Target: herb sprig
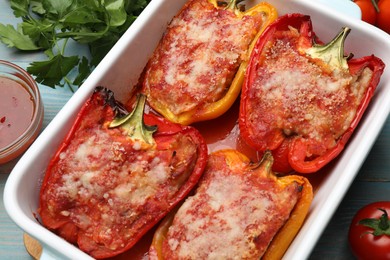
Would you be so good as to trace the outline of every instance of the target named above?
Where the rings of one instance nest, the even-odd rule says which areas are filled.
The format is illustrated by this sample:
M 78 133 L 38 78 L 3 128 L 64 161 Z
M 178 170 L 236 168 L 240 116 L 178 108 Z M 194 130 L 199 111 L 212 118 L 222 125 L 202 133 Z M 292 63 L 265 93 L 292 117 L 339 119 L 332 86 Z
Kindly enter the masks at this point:
M 37 82 L 53 88 L 67 85 L 73 90 L 72 86 L 80 86 L 93 69 L 102 59 L 134 21 L 151 0 L 10 0 L 10 5 L 15 16 L 23 20 L 16 26 L 0 24 L 0 41 L 9 47 L 18 49 L 22 51 L 43 51 L 48 58 L 44 61 L 36 61 L 29 64 L 26 71 L 35 76 Z M 82 44 L 88 44 L 92 59 L 75 55 L 66 55 L 66 48 L 70 39 Z M 77 73 L 72 73 L 76 69 Z

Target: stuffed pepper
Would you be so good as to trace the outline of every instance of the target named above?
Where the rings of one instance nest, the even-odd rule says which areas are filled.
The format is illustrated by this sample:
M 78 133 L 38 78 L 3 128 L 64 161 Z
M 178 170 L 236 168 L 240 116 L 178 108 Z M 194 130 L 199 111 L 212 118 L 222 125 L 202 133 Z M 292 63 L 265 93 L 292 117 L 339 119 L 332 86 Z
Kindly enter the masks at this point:
M 259 163 L 251 163 L 247 157 L 236 150 L 220 150 L 211 154 L 205 171 L 193 196 L 188 197 L 175 213 L 171 213 L 162 222 L 155 233 L 149 253 L 149 259 L 281 259 L 293 239 L 304 221 L 310 207 L 313 196 L 311 184 L 305 177 L 292 175 L 278 178 L 271 170 L 273 159 L 271 153 L 267 152 Z
M 140 95 L 132 113 L 127 113 L 114 98 L 112 92 L 104 88 L 97 88 L 80 112 L 71 130 L 48 166 L 41 188 L 39 212 L 43 225 L 68 241 L 78 245 L 80 249 L 96 258 L 104 258 L 114 256 L 130 248 L 180 201 L 188 194 L 198 181 L 206 165 L 207 159 L 207 147 L 202 137 L 196 129 L 175 124 L 154 115 L 144 114 L 145 96 Z
M 149 105 L 155 110 L 171 121 L 186 125 L 196 122 L 215 118 L 227 111 L 238 97 L 241 87 L 251 44 L 265 27 L 272 21 L 276 19 L 277 15 L 275 8 L 266 3 L 259 4 L 243 12 L 238 4 L 239 0 L 231 0 L 226 5 L 220 6 L 223 1 L 209 0 L 189 0 L 170 23 L 166 31 L 145 68 L 143 75 L 140 80 L 142 91 L 147 95 Z
M 274 170 L 287 173 L 294 170 L 301 173 L 309 173 L 316 172 L 340 154 L 359 122 L 370 101 L 379 82 L 385 66 L 381 60 L 373 55 L 355 59 L 350 55 L 344 55 L 344 42 L 351 29 L 346 27 L 332 40 L 327 44 L 321 44 L 313 30 L 311 20 L 309 16 L 298 14 L 288 14 L 280 18 L 268 27 L 261 36 L 255 46 L 251 56 L 242 90 L 240 107 L 239 124 L 242 137 L 251 146 L 259 151 L 272 150 L 275 159 Z

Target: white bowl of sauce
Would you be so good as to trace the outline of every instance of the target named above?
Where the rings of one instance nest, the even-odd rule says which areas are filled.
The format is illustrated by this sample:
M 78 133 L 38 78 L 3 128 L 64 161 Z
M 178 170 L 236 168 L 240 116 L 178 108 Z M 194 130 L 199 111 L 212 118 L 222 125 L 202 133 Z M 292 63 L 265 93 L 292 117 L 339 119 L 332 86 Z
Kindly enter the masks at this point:
M 43 113 L 43 105 L 38 87 L 34 79 L 23 69 L 16 65 L 6 61 L 0 60 L 0 165 L 17 157 L 26 150 L 38 135 L 42 127 Z

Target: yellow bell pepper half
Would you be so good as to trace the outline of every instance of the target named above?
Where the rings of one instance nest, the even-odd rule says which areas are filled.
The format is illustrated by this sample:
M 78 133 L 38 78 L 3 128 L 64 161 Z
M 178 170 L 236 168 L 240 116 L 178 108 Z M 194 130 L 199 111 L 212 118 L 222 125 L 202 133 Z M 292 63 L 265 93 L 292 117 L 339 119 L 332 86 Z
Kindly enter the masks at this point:
M 261 13 L 263 18 L 260 28 L 251 43 L 245 56 L 240 64 L 229 88 L 225 90 L 225 94 L 220 99 L 210 103 L 206 103 L 188 110 L 178 113 L 174 113 L 170 108 L 165 105 L 165 101 L 150 98 L 146 90 L 146 93 L 149 98 L 149 103 L 151 107 L 170 121 L 184 125 L 188 125 L 197 122 L 204 121 L 216 118 L 220 116 L 228 110 L 233 104 L 237 98 L 239 96 L 250 54 L 253 48 L 254 44 L 260 36 L 264 29 L 278 17 L 277 10 L 271 4 L 264 2 L 257 4 L 245 11 L 241 11 L 237 5 L 237 0 L 231 0 L 227 6 L 219 6 L 216 0 L 207 0 L 217 8 L 222 8 L 234 12 L 237 17 L 241 19 L 246 16 L 255 16 Z M 153 91 L 153 89 L 147 91 Z
M 243 175 L 254 173 L 260 179 L 268 179 L 270 183 L 274 182 L 279 188 L 273 192 L 277 192 L 282 190 L 286 190 L 290 187 L 298 185 L 300 195 L 287 220 L 276 232 L 272 238 L 261 259 L 266 260 L 281 259 L 299 231 L 309 211 L 313 198 L 313 189 L 308 179 L 299 175 L 294 175 L 278 176 L 271 170 L 273 162 L 273 158 L 270 152 L 265 153 L 263 158 L 259 163 L 254 164 L 243 154 L 235 150 L 220 150 L 211 154 L 209 158 L 216 157 L 225 158 L 226 167 L 230 169 L 234 169 L 232 174 Z M 179 205 L 176 209 L 169 213 L 165 219 L 161 222 L 154 235 L 149 252 L 149 259 L 164 260 L 164 249 L 163 247 L 164 241 L 168 239 L 168 230 L 173 224 L 174 218 L 181 205 Z M 214 169 L 219 169 L 223 167 L 212 168 L 209 164 L 207 170 Z M 210 160 L 218 163 L 222 160 Z M 203 190 L 194 192 L 205 192 L 204 188 Z M 202 186 L 202 180 L 199 185 Z M 201 210 L 199 212 L 205 212 Z

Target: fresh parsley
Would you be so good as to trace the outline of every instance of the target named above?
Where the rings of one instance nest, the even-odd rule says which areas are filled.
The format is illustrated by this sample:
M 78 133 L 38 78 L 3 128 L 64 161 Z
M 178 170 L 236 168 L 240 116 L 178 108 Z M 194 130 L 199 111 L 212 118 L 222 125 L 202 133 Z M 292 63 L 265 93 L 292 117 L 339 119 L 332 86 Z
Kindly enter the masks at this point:
M 9 0 L 14 16 L 23 20 L 15 28 L 11 25 L 0 24 L 0 41 L 9 47 L 18 49 L 22 51 L 43 51 L 48 59 L 44 61 L 36 61 L 29 64 L 27 71 L 34 76 L 38 82 L 53 88 L 67 85 L 73 90 L 73 86 L 80 86 L 93 69 L 102 59 L 134 21 L 151 0 Z M 82 44 L 87 44 L 91 54 L 90 60 L 83 56 L 65 54 L 67 44 L 70 39 Z M 78 71 L 72 74 L 74 70 Z M 74 78 L 70 77 L 75 74 Z

